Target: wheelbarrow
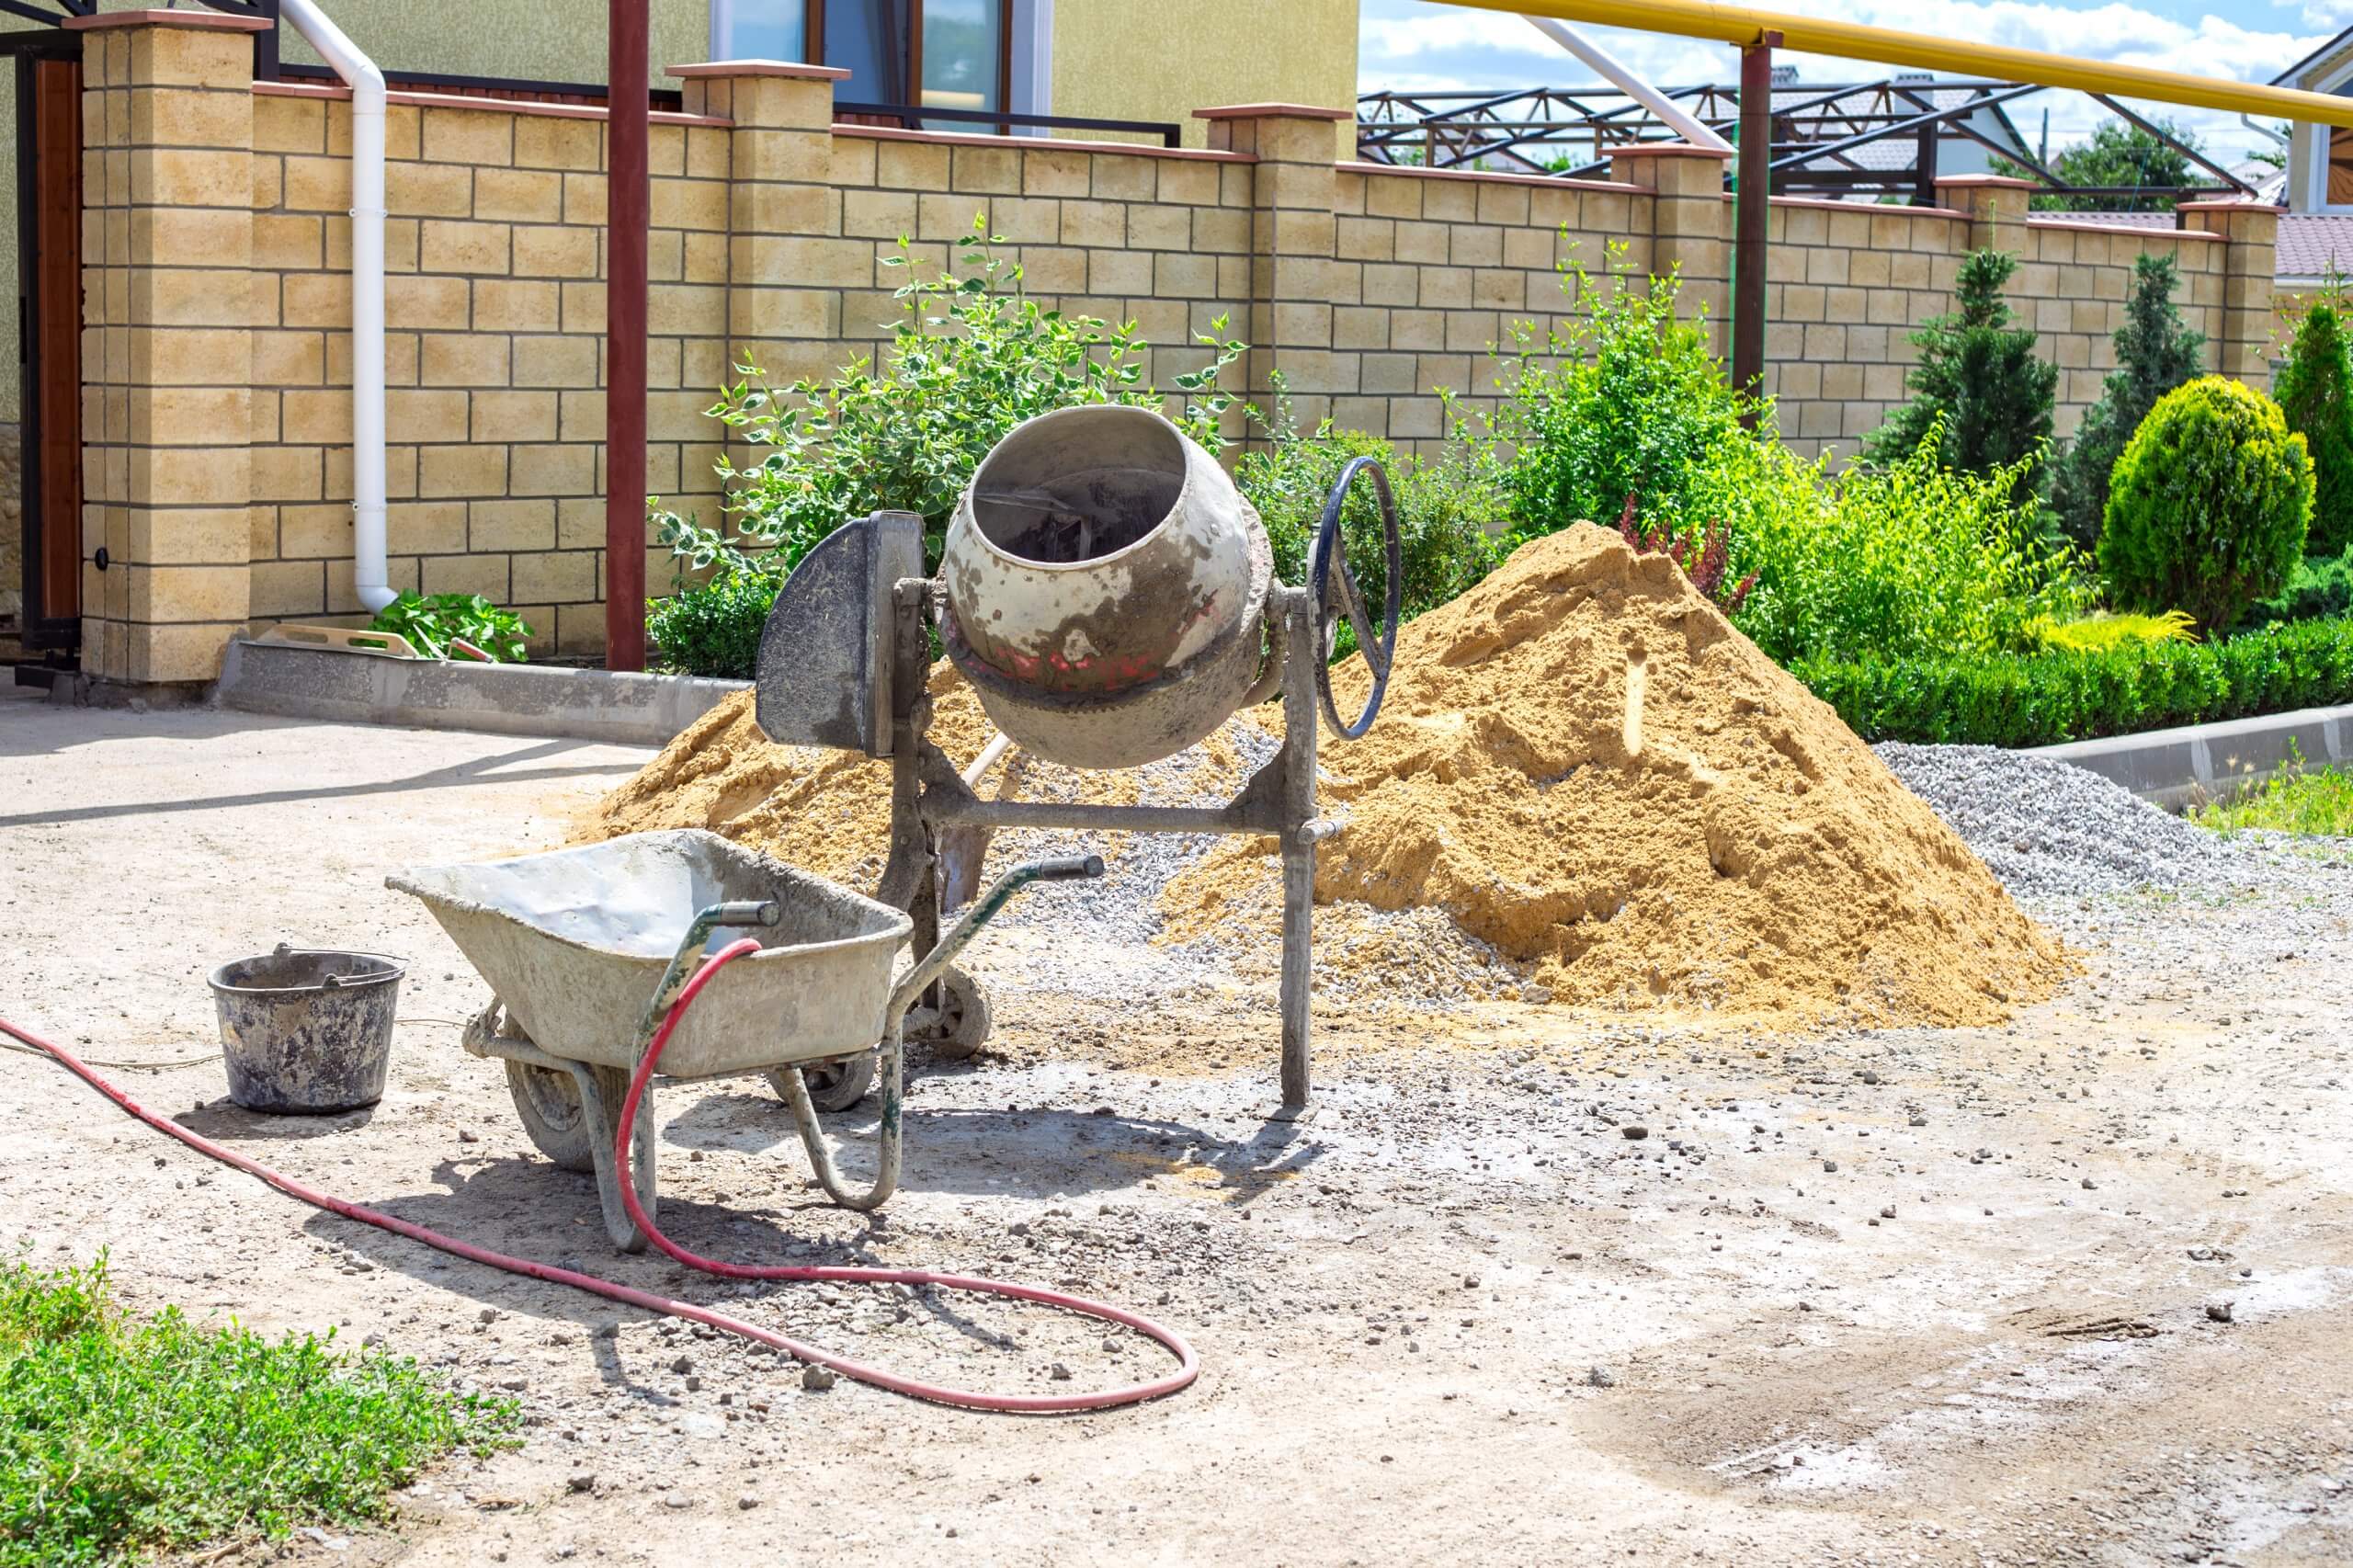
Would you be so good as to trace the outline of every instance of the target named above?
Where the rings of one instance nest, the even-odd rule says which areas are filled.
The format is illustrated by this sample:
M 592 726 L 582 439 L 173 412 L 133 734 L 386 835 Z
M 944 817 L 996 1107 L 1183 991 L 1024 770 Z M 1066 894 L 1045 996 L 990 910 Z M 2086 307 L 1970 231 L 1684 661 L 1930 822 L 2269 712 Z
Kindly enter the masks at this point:
M 1035 860 L 1007 870 L 931 949 L 894 979 L 894 957 L 912 929 L 905 913 L 701 829 L 629 835 L 597 846 L 388 876 L 387 886 L 420 898 L 493 991 L 493 1002 L 466 1027 L 460 1044 L 472 1054 L 503 1059 L 517 1116 L 532 1143 L 562 1167 L 596 1175 L 608 1236 L 624 1252 L 647 1244 L 622 1201 L 617 1156 L 621 1104 L 646 1047 L 710 948 L 751 936 L 761 948 L 714 973 L 664 1047 L 661 1083 L 759 1074 L 788 1102 L 821 1185 L 838 1204 L 869 1210 L 895 1191 L 899 1168 L 905 1012 L 1013 894 L 1032 881 L 1102 875 L 1097 857 Z M 876 1180 L 861 1192 L 843 1183 L 823 1140 L 817 1111 L 847 1109 L 872 1086 L 880 1059 L 884 1093 Z M 651 1221 L 657 1196 L 651 1096 L 634 1118 L 629 1163 L 639 1203 Z

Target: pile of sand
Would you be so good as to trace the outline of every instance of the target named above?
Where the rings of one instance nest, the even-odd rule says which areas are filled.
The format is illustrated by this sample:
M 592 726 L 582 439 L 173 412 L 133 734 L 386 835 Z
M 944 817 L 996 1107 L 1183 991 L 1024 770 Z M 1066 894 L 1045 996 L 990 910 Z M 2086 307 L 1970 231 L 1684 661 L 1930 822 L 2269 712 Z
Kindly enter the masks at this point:
M 1414 987 L 1429 956 L 1404 950 L 1439 912 L 1498 957 L 1488 991 L 1536 1000 L 1886 1023 L 1984 1022 L 2051 992 L 2072 966 L 2059 944 L 2021 915 L 1977 858 L 1824 706 L 1736 632 L 1664 556 L 1637 557 L 1612 533 L 1581 525 L 1529 545 L 1470 594 L 1405 627 L 1381 721 L 1365 739 L 1322 745 L 1324 808 L 1347 823 L 1318 858 L 1318 968 Z M 757 733 L 748 696 L 723 703 L 605 801 L 588 828 L 591 835 L 703 825 L 854 885 L 870 885 L 887 852 L 889 767 L 853 756 L 770 745 Z M 1158 899 L 1158 940 L 1268 959 L 1281 900 L 1270 841 L 1217 840 L 1140 884 Z M 1229 796 L 1280 713 L 1270 705 L 1173 763 L 1206 801 Z M 1085 773 L 1017 758 L 1008 785 L 1029 797 L 1133 801 L 1137 775 Z M 942 669 L 932 734 L 961 764 L 991 733 L 969 691 Z M 1354 659 L 1335 673 L 1343 692 L 1361 692 L 1364 670 Z
M 1981 862 L 1827 708 L 1740 635 L 1665 556 L 1637 556 L 1614 534 L 1582 525 L 1525 546 L 1483 584 L 1404 629 L 1380 722 L 1363 740 L 1324 746 L 1324 800 L 1347 824 L 1319 854 L 1318 902 L 1443 908 L 1467 931 L 1519 961 L 1555 1001 L 1673 1006 L 1921 1023 L 1981 1022 L 2049 993 L 2071 967 L 2060 945 L 2020 913 Z M 1270 845 L 1224 845 L 1169 887 L 1162 907 L 1179 939 L 1235 921 L 1263 923 L 1280 900 Z M 1360 694 L 1366 675 L 1354 659 L 1336 673 L 1336 687 Z

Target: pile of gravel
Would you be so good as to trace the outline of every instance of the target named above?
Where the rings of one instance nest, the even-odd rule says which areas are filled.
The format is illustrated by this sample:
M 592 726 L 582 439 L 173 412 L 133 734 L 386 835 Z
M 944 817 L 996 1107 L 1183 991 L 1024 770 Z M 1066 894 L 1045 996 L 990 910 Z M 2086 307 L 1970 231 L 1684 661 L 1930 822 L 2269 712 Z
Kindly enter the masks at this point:
M 2245 881 L 2257 869 L 2248 848 L 2166 812 L 2101 776 L 2063 762 L 1986 746 L 1886 744 L 1872 748 L 1905 786 L 1923 798 L 1987 865 L 2013 895 L 2052 898 L 2146 888 L 2221 887 Z

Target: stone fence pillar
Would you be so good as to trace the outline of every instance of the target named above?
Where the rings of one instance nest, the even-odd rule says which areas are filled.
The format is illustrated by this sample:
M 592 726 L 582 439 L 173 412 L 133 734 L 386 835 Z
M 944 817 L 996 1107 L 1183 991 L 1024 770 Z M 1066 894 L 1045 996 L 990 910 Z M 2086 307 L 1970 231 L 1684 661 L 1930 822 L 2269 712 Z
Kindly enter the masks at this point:
M 1722 356 L 1728 348 L 1733 250 L 1731 242 L 1732 207 L 1723 188 L 1724 165 L 1733 153 L 1680 142 L 1654 142 L 1614 148 L 1609 151 L 1612 179 L 1643 188 L 1651 197 L 1651 254 L 1648 271 L 1658 278 L 1677 272 L 1682 281 L 1681 303 L 1686 312 L 1706 310 L 1712 351 Z
M 2024 256 L 2029 193 L 2040 187 L 2033 181 L 1992 175 L 1967 175 L 1938 179 L 1935 187 L 1939 206 L 1969 215 L 1970 230 L 1966 247 L 1971 251 L 1992 249 L 2018 257 Z
M 2253 201 L 2215 200 L 2185 202 L 2178 207 L 2182 227 L 2222 234 L 2225 241 L 2221 329 L 2215 343 L 2217 370 L 2268 392 L 2271 381 L 2270 345 L 2275 324 L 2274 288 L 2278 223 L 2283 208 Z
M 252 41 L 267 21 L 205 11 L 137 10 L 70 17 L 63 25 L 86 34 L 84 55 L 83 670 L 98 682 L 152 684 L 199 683 L 215 677 L 226 642 L 244 630 L 249 611 L 251 465 Z
M 1295 398 L 1295 413 L 1302 427 L 1310 427 L 1331 412 L 1333 399 L 1358 392 L 1358 357 L 1333 354 L 1333 312 L 1340 292 L 1335 258 L 1336 175 L 1333 158 L 1336 122 L 1352 119 L 1354 110 L 1276 103 L 1198 109 L 1195 116 L 1209 122 L 1208 142 L 1212 149 L 1253 156 L 1249 320 L 1240 335 L 1249 343 L 1246 386 L 1252 402 L 1269 407 L 1273 372 L 1279 369 Z

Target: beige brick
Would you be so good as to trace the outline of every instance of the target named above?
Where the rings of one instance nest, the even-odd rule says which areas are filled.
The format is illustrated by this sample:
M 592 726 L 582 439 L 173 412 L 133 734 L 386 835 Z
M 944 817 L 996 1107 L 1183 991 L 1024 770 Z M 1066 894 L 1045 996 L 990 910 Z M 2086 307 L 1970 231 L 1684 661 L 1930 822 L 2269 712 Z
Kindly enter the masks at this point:
M 470 401 L 471 434 L 474 440 L 484 442 L 546 441 L 557 438 L 558 394 L 551 391 L 478 391 L 469 394 L 447 393 L 461 399 L 461 426 L 457 435 L 421 437 L 428 439 L 464 439 L 468 434 L 462 424 L 464 401 Z
M 130 307 L 136 320 L 158 325 L 205 326 L 244 326 L 250 317 L 251 291 L 245 272 L 191 268 L 136 269 L 130 278 Z
M 387 210 L 395 215 L 426 218 L 462 218 L 472 214 L 476 171 L 467 165 L 413 162 L 389 163 L 386 167 Z
M 313 386 L 323 379 L 324 359 L 324 338 L 316 331 L 274 331 L 252 333 L 250 349 L 253 383 L 256 386 Z M 190 348 L 195 355 L 210 354 L 210 373 L 217 374 L 222 360 L 218 357 L 226 347 L 201 341 Z M 211 335 L 191 334 L 186 335 L 204 340 Z
M 422 156 L 428 161 L 481 165 L 508 165 L 514 161 L 516 121 L 523 117 L 503 112 L 428 108 L 423 119 Z
M 950 148 L 943 145 L 892 141 L 875 144 L 874 184 L 901 191 L 947 190 L 950 186 Z
M 312 211 L 347 211 L 352 205 L 349 163 L 345 158 L 291 156 L 268 162 L 282 164 L 283 194 L 264 202 L 256 189 L 252 199 L 256 207 L 278 205 L 280 199 L 286 208 Z M 254 160 L 256 170 L 266 161 Z
M 470 445 L 437 445 L 420 447 L 418 488 L 421 498 L 454 496 L 500 496 L 506 491 L 506 449 L 499 446 Z
M 515 447 L 509 467 L 509 493 L 518 495 L 574 495 L 593 493 L 596 486 L 595 449 L 584 446 L 534 444 Z M 552 543 L 552 513 L 551 509 L 549 539 Z
M 241 565 L 250 561 L 253 507 L 224 507 L 210 509 L 131 510 L 125 519 L 126 558 L 149 564 Z
M 560 326 L 560 285 L 551 281 L 529 279 L 483 278 L 473 285 L 473 327 L 477 333 L 553 332 Z
M 592 172 L 601 168 L 601 121 L 531 115 L 515 117 L 512 154 L 516 165 L 531 168 Z
M 425 386 L 503 387 L 509 382 L 509 341 L 502 336 L 479 334 L 426 334 L 421 340 L 420 380 Z
M 589 336 L 529 335 L 514 338 L 512 385 L 520 388 L 594 387 L 598 380 L 598 340 Z
M 420 264 L 423 271 L 442 273 L 504 274 L 510 269 L 510 230 L 504 224 L 428 219 L 420 227 Z M 536 231 L 513 230 L 518 251 L 522 235 Z M 517 267 L 529 273 L 536 268 Z
M 249 217 L 253 264 L 259 267 L 284 269 L 315 269 L 324 263 L 322 220 L 313 216 L 263 213 Z
M 347 505 L 281 506 L 278 523 L 279 552 L 285 559 L 310 559 L 348 557 L 353 551 L 354 525 L 351 508 Z
M 915 236 L 918 204 L 915 195 L 894 190 L 851 190 L 844 193 L 842 199 L 842 228 L 845 235 L 888 240 L 904 236 Z
M 262 447 L 251 449 L 250 492 L 256 500 L 276 501 L 317 499 L 323 493 L 321 485 L 321 453 L 313 448 Z M 347 430 L 342 438 L 348 440 Z
M 728 228 L 730 187 L 723 181 L 688 179 L 659 179 L 653 182 L 651 196 L 651 222 L 654 227 L 722 232 Z
M 510 600 L 508 562 L 506 555 L 468 554 L 454 556 L 427 556 L 421 559 L 421 591 L 428 595 L 448 593 L 476 594 L 504 604 Z
M 171 28 L 143 28 L 135 30 L 129 39 L 126 83 L 192 85 L 225 89 L 247 87 L 251 81 L 251 40 L 244 33 Z
M 126 566 L 130 596 L 129 619 L 136 622 L 161 623 L 241 621 L 249 614 L 250 570 L 244 563 L 212 566 Z
M 388 552 L 394 554 L 459 553 L 467 550 L 468 507 L 464 502 L 404 502 L 388 506 L 386 530 Z
M 516 227 L 513 238 L 513 269 L 517 276 L 561 278 L 595 277 L 597 269 L 597 234 L 595 229 L 566 226 Z
M 403 388 L 388 390 L 386 420 L 389 437 L 397 442 L 457 442 L 469 438 L 469 394 L 462 390 Z
M 1016 195 L 1023 193 L 1022 153 L 1007 149 L 956 146 L 952 153 L 952 187 L 963 192 Z
M 596 554 L 586 551 L 522 553 L 514 557 L 512 597 L 518 602 L 573 603 L 592 600 L 597 597 Z
M 478 552 L 548 550 L 553 548 L 555 538 L 555 503 L 543 499 L 477 500 L 469 506 L 468 548 Z
M 440 277 L 401 276 L 386 278 L 386 312 L 388 328 L 416 330 L 464 331 L 469 324 L 470 286 L 464 279 Z M 336 324 L 348 325 L 347 312 Z
M 251 97 L 251 145 L 256 152 L 310 153 L 323 152 L 325 144 L 325 106 L 317 100 L 268 97 Z

